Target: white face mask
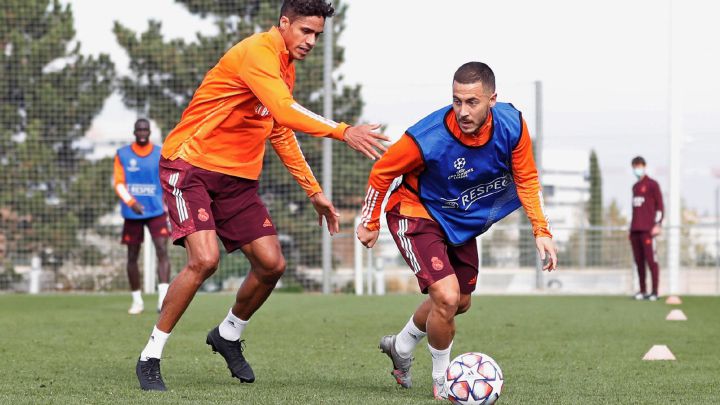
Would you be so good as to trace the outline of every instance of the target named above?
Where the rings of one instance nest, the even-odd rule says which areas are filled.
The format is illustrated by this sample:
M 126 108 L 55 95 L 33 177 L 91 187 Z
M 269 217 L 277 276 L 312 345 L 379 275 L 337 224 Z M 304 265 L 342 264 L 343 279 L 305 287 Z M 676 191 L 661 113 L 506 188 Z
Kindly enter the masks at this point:
M 633 172 L 638 179 L 642 178 L 645 174 L 645 168 L 640 166 L 633 168 Z

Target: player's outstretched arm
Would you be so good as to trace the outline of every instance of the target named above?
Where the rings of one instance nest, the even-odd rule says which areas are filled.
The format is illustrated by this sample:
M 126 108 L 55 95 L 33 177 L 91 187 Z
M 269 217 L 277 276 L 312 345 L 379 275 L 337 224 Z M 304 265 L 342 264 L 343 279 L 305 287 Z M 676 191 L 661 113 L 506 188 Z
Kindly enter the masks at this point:
M 344 133 L 344 139 L 349 147 L 363 154 L 373 160 L 379 159 L 382 155 L 377 151 L 386 152 L 387 148 L 380 141 L 390 142 L 389 137 L 376 132 L 381 126 L 376 124 L 371 125 L 363 125 L 348 127 Z

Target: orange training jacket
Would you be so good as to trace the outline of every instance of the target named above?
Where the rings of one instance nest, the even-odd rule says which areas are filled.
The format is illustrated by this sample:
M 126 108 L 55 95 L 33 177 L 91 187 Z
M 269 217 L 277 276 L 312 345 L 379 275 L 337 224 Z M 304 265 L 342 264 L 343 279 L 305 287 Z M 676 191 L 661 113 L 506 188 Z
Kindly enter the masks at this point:
M 421 153 L 416 143 L 405 133 L 374 165 L 369 178 L 368 189 L 362 211 L 362 222 L 368 230 L 378 230 L 380 226 L 381 205 L 394 179 L 400 176 L 417 191 L 418 176 L 425 169 Z M 523 119 L 521 138 L 512 153 L 512 170 L 519 198 L 533 227 L 533 233 L 536 237 L 543 236 L 552 237 L 548 221 L 544 212 L 542 194 L 532 151 L 532 145 L 526 123 Z M 399 204 L 400 214 L 409 217 L 432 219 L 416 194 L 403 185 L 390 195 L 385 211 L 390 210 Z M 459 128 L 453 111 L 447 116 L 447 126 L 462 143 L 469 146 L 483 146 L 490 138 L 492 127 L 492 113 L 488 117 L 486 123 L 481 127 L 477 136 L 463 134 Z
M 274 26 L 270 31 L 252 35 L 232 47 L 206 75 L 183 114 L 181 120 L 165 140 L 161 155 L 169 160 L 182 159 L 197 167 L 238 177 L 256 180 L 260 177 L 265 149 L 265 141 L 269 138 L 273 147 L 287 168 L 309 196 L 322 191 L 300 149 L 293 130 L 298 130 L 313 136 L 324 137 L 328 136 L 342 141 L 347 124 L 334 122 L 307 110 L 295 101 L 292 95 L 295 81 L 295 67 L 279 30 Z

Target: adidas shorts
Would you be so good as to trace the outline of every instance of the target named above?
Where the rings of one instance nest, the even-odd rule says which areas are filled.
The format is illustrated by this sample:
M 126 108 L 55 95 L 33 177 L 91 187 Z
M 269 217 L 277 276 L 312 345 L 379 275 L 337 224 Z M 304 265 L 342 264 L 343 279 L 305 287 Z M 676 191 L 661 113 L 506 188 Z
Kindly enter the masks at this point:
M 258 194 L 258 180 L 251 180 L 211 171 L 196 167 L 180 159 L 171 161 L 161 157 L 160 164 L 160 175 L 164 199 L 167 206 L 172 227 L 172 236 L 174 244 L 184 246 L 184 238 L 195 232 L 203 230 L 215 230 L 229 253 L 261 237 L 278 234 L 268 212 Z

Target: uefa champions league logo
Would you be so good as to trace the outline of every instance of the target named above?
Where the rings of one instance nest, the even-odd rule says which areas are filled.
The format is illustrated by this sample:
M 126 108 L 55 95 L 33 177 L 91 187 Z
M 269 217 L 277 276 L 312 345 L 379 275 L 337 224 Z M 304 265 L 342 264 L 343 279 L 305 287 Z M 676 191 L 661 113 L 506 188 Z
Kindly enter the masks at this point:
M 448 176 L 448 180 L 457 180 L 467 178 L 469 174 L 475 170 L 473 168 L 465 169 L 466 164 L 466 160 L 463 156 L 454 161 L 453 165 L 456 170 L 455 174 Z
M 140 170 L 140 169 L 138 166 L 137 160 L 133 158 L 131 158 L 129 162 L 129 164 L 128 171 L 133 172 Z

